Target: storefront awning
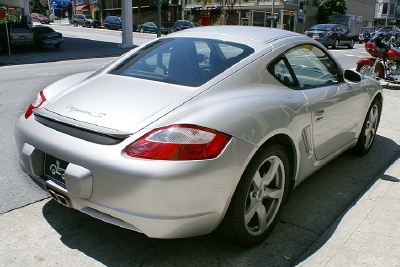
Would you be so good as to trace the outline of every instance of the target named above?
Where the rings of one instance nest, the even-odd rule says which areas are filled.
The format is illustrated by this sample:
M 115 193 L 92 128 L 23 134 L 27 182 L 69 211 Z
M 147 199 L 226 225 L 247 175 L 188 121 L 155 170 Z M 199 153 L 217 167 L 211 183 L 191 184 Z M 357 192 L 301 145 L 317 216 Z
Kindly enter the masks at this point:
M 51 0 L 51 8 L 54 9 L 66 9 L 71 7 L 72 5 L 71 1 L 67 0 Z
M 76 12 L 77 11 L 87 10 L 87 5 L 76 5 L 75 8 Z

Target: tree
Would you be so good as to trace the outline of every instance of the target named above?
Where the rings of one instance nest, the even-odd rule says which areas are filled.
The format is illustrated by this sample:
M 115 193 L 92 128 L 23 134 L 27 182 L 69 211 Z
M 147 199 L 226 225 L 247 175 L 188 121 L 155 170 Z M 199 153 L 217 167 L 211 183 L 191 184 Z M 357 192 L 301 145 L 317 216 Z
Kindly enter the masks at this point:
M 46 6 L 47 1 L 35 0 L 31 0 L 30 3 L 31 9 L 31 13 L 39 13 L 44 14 L 46 10 L 48 10 L 47 4 Z
M 317 23 L 325 23 L 329 22 L 329 16 L 332 15 L 337 15 L 346 14 L 347 9 L 345 0 L 321 0 L 320 4 L 319 5 L 318 10 L 316 15 Z

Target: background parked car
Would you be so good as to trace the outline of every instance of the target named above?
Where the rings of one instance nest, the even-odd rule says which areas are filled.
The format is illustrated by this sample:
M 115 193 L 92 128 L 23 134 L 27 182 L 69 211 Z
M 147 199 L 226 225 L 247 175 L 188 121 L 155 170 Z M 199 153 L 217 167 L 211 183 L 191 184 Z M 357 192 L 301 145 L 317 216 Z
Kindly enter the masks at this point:
M 8 31 L 9 41 L 11 48 L 15 47 L 19 47 L 27 49 L 35 45 L 34 36 L 28 24 L 8 23 Z M 8 40 L 7 35 L 6 24 L 0 24 L 0 53 L 5 52 L 8 48 Z
M 368 42 L 371 37 L 375 34 L 376 28 L 372 26 L 368 27 L 363 27 L 360 32 L 358 40 L 360 44 Z
M 32 21 L 40 22 L 40 23 L 44 24 L 48 24 L 50 23 L 50 19 L 41 14 L 37 13 L 31 13 L 30 16 Z
M 155 23 L 153 22 L 146 22 L 143 24 L 139 24 L 138 27 L 138 31 L 142 33 L 147 32 L 152 33 L 156 33 L 157 31 L 157 27 Z M 169 30 L 167 28 L 161 27 L 161 33 L 164 34 L 168 34 L 169 32 Z
M 117 16 L 110 16 L 106 17 L 103 23 L 103 27 L 107 29 L 122 30 L 122 18 Z M 133 31 L 135 31 L 137 30 L 137 26 L 133 23 Z
M 193 24 L 194 23 L 187 20 L 177 20 L 173 25 L 171 29 L 172 32 L 178 31 L 190 28 L 192 28 L 197 27 Z
M 100 27 L 100 24 L 98 20 L 94 20 L 91 16 L 87 15 L 79 14 L 74 14 L 71 20 L 72 25 L 73 23 L 76 28 L 79 25 L 89 28 L 92 27 Z
M 34 35 L 35 44 L 37 48 L 41 48 L 44 46 L 54 46 L 55 48 L 59 48 L 61 44 L 64 40 L 62 34 L 59 32 L 54 31 L 51 27 L 39 25 L 37 26 L 33 26 L 31 31 L 35 34 Z
M 331 46 L 336 49 L 340 46 L 348 46 L 348 48 L 354 48 L 355 37 L 346 26 L 338 24 L 318 24 L 308 29 L 304 34 L 308 36 L 321 43 L 327 47 Z

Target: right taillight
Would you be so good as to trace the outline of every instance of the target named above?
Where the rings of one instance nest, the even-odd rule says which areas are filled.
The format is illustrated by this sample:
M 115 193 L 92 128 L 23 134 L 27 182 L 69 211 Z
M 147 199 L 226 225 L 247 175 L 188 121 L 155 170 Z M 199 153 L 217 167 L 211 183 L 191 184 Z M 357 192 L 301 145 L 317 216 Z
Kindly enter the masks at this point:
M 199 160 L 215 158 L 221 153 L 231 138 L 231 136 L 221 132 L 207 128 L 194 125 L 184 124 L 177 124 L 155 129 L 146 134 L 126 147 L 124 151 L 129 157 L 157 160 Z

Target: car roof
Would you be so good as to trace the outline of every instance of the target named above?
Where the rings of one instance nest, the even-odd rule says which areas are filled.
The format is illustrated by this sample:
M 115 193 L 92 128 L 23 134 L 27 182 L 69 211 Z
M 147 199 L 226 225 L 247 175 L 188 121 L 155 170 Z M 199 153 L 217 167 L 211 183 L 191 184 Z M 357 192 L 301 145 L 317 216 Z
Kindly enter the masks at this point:
M 182 36 L 203 38 L 224 39 L 228 41 L 236 41 L 243 42 L 243 39 L 248 39 L 260 43 L 266 43 L 278 39 L 291 36 L 304 37 L 306 41 L 310 38 L 301 34 L 290 31 L 273 28 L 246 26 L 220 25 L 222 26 L 206 26 L 191 28 L 187 30 L 181 31 L 173 34 L 176 36 Z

